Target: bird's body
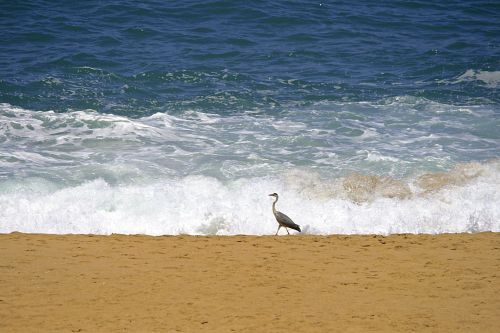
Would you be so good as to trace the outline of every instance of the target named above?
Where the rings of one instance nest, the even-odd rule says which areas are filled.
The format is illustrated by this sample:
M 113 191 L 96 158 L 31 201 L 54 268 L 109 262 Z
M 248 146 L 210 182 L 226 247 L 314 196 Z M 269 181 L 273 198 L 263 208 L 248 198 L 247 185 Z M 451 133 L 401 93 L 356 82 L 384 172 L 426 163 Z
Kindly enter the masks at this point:
M 272 207 L 273 213 L 279 225 L 276 235 L 278 234 L 279 230 L 281 227 L 285 227 L 286 230 L 289 235 L 288 228 L 290 228 L 296 230 L 299 232 L 301 232 L 300 226 L 293 222 L 293 220 L 283 213 L 280 212 L 276 210 L 276 202 L 278 201 L 279 197 L 277 193 L 274 193 L 269 195 L 275 197 L 276 200 L 273 202 L 273 206 Z

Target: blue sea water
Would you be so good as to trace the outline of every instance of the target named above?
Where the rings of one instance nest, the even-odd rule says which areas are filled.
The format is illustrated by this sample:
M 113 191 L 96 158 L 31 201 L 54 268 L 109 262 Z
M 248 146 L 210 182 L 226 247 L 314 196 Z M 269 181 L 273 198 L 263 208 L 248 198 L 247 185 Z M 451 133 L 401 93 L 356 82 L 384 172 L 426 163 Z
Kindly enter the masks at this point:
M 33 1 L 0 3 L 0 232 L 94 233 L 197 234 L 271 234 L 275 229 L 268 193 L 279 192 L 279 206 L 309 233 L 423 233 L 500 231 L 500 11 L 500 3 L 488 1 L 330 1 L 257 1 L 246 3 L 235 1 Z

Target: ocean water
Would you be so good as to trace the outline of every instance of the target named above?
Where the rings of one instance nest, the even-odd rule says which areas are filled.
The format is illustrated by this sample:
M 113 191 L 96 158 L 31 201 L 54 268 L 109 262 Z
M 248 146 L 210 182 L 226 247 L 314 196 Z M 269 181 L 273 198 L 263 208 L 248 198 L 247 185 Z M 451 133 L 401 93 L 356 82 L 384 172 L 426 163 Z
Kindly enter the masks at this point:
M 279 192 L 277 208 L 291 217 L 308 234 L 372 234 L 500 231 L 500 3 L 483 1 L 451 1 L 441 4 L 430 1 L 292 1 L 288 2 L 258 1 L 247 3 L 232 1 L 100 1 L 68 2 L 0 2 L 0 232 L 126 234 L 267 235 L 277 231 L 268 193 Z

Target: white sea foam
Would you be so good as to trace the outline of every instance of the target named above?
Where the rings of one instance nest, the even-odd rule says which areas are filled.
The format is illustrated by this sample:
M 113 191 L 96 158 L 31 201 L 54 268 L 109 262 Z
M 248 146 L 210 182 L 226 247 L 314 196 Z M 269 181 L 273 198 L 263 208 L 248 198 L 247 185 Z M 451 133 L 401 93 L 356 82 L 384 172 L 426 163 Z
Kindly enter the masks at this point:
M 487 85 L 488 87 L 493 88 L 497 88 L 500 83 L 500 71 L 487 71 L 475 70 L 469 69 L 464 73 L 456 78 L 453 83 L 456 83 L 468 81 L 480 81 Z
M 421 233 L 499 231 L 499 182 L 498 141 L 494 135 L 485 136 L 484 119 L 497 111 L 488 106 L 469 106 L 470 112 L 457 111 L 458 107 L 405 96 L 377 102 L 317 104 L 305 116 L 303 110 L 290 110 L 279 115 L 251 114 L 220 115 L 191 112 L 175 115 L 161 113 L 137 119 L 99 113 L 89 110 L 62 113 L 33 111 L 0 103 L 0 232 L 84 233 L 207 234 L 273 234 L 276 227 L 267 193 L 278 192 L 281 196 L 278 206 L 301 225 L 305 233 L 325 234 L 338 233 L 381 233 L 410 232 Z M 481 160 L 492 159 L 489 163 L 461 166 L 457 161 L 470 160 L 468 153 Z
M 436 167 L 448 166 L 449 157 L 443 150 L 458 152 L 473 150 L 479 160 L 498 157 L 494 129 L 482 120 L 496 112 L 489 107 L 473 106 L 466 108 L 471 112 L 463 112 L 464 107 L 442 104 L 419 98 L 402 96 L 384 100 L 378 103 L 339 103 L 315 105 L 307 112 L 292 109 L 278 117 L 273 115 L 238 114 L 229 116 L 188 111 L 179 115 L 160 113 L 137 119 L 98 113 L 92 110 L 74 111 L 64 113 L 32 111 L 0 103 L 0 162 L 3 167 L 0 172 L 13 175 L 26 170 L 37 172 L 64 165 L 73 168 L 99 164 L 103 170 L 128 161 L 131 168 L 143 167 L 145 162 L 150 166 L 144 171 L 152 170 L 145 176 L 155 177 L 156 172 L 181 175 L 200 174 L 215 176 L 234 175 L 250 177 L 263 176 L 269 171 L 281 172 L 284 167 L 314 165 L 328 173 L 344 170 L 390 172 L 392 177 L 410 175 L 421 163 L 415 163 L 415 157 L 426 163 L 436 161 Z M 358 154 L 360 147 L 371 154 Z M 254 164 L 266 164 L 270 167 L 260 168 Z M 245 171 L 256 173 L 244 175 Z M 239 166 L 242 172 L 235 172 Z M 232 171 L 227 173 L 229 164 Z M 100 175 L 107 181 L 106 175 Z
M 377 152 L 372 152 L 368 151 L 367 154 L 366 160 L 369 161 L 375 162 L 384 161 L 397 162 L 398 160 L 397 158 L 389 156 L 385 156 Z
M 480 84 L 489 88 L 493 88 L 495 89 L 499 87 L 500 81 L 500 71 L 488 71 L 468 69 L 462 74 L 458 76 L 451 80 L 447 79 L 443 80 L 438 80 L 437 83 L 452 84 L 456 84 L 464 82 L 471 82 L 476 81 Z
M 362 177 L 324 181 L 310 172 L 298 171 L 280 178 L 256 178 L 222 182 L 206 176 L 193 176 L 172 180 L 164 179 L 152 184 L 119 185 L 113 186 L 99 179 L 76 186 L 58 188 L 47 181 L 36 179 L 26 179 L 18 183 L 0 183 L 0 232 L 61 233 L 106 234 L 114 233 L 159 235 L 200 234 L 234 235 L 239 234 L 262 235 L 273 234 L 277 227 L 271 212 L 271 200 L 267 195 L 273 192 L 280 193 L 278 208 L 294 219 L 303 229 L 305 234 L 347 234 L 444 233 L 490 231 L 500 232 L 500 162 L 492 162 L 484 165 L 474 165 L 442 175 L 437 174 L 434 179 L 415 180 L 414 186 L 428 186 L 424 189 L 399 197 L 401 182 L 392 180 Z M 352 199 L 361 198 L 361 202 Z

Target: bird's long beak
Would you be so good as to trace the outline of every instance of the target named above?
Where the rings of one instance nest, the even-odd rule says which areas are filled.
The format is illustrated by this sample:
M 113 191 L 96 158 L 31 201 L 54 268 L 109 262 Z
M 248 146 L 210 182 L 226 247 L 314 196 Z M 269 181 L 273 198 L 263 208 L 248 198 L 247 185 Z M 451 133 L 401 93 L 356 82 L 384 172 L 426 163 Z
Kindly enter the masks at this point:
M 269 194 L 268 196 L 275 196 L 273 194 Z

